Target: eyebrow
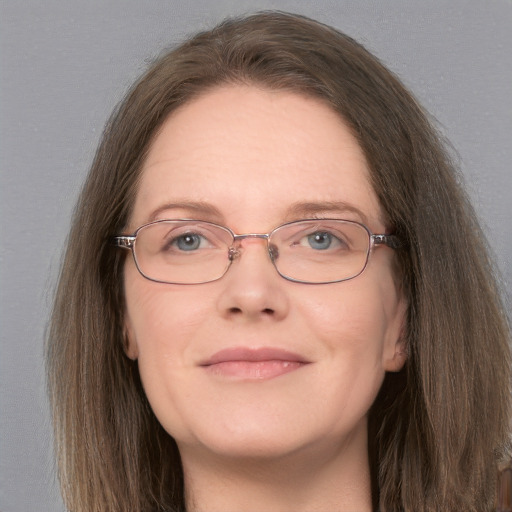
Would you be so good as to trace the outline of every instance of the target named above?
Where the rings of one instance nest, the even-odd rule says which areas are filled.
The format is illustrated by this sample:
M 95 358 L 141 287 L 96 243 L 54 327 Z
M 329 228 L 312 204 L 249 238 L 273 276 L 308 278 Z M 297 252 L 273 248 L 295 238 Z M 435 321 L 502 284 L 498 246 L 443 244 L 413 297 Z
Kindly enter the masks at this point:
M 326 202 L 298 202 L 291 205 L 287 210 L 286 218 L 287 217 L 291 219 L 302 218 L 306 218 L 321 214 L 342 214 L 347 213 L 355 214 L 363 224 L 368 225 L 368 217 L 358 208 L 354 205 L 343 201 L 328 201 Z
M 359 221 L 368 226 L 368 217 L 358 208 L 354 205 L 343 201 L 324 201 L 322 202 L 297 202 L 293 204 L 285 210 L 284 221 L 290 221 L 310 218 L 322 214 L 322 215 L 350 213 L 357 216 Z M 197 216 L 202 219 L 212 219 L 221 223 L 224 217 L 219 209 L 210 203 L 202 201 L 186 201 L 181 201 L 163 204 L 153 211 L 146 222 L 151 222 L 157 220 L 164 211 L 171 210 L 188 210 L 191 216 Z
M 158 218 L 163 211 L 176 209 L 187 210 L 191 212 L 195 215 L 206 216 L 210 218 L 222 219 L 223 217 L 219 209 L 209 203 L 201 201 L 178 201 L 180 202 L 167 203 L 159 207 L 152 212 L 148 219 L 148 222 L 152 222 Z

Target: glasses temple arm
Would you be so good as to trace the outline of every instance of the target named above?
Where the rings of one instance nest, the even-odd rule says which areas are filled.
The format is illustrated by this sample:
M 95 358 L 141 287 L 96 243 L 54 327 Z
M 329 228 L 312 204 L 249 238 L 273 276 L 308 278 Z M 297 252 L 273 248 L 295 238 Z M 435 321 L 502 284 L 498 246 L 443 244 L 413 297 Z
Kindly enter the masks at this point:
M 131 249 L 133 248 L 136 237 L 134 236 L 116 236 L 112 238 L 112 244 L 115 246 L 127 249 Z
M 393 235 L 379 234 L 375 235 L 375 233 L 372 237 L 373 243 L 376 245 L 385 245 L 393 249 L 398 249 L 404 246 L 399 237 Z

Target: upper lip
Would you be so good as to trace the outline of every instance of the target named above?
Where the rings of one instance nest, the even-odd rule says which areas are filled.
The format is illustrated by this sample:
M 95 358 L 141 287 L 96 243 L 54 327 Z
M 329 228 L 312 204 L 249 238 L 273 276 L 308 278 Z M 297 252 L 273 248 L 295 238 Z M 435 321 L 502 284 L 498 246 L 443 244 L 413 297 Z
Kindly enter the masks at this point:
M 295 362 L 306 364 L 311 362 L 300 355 L 283 349 L 268 347 L 257 348 L 236 347 L 220 350 L 207 359 L 201 362 L 199 366 L 208 366 L 225 362 L 243 361 L 248 362 L 256 362 L 276 360 L 280 361 Z

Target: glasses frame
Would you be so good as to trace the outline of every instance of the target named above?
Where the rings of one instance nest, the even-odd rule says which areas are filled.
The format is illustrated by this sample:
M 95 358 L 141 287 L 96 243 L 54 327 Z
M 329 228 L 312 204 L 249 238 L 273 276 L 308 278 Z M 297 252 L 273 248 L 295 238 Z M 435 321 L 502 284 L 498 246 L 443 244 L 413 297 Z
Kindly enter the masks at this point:
M 208 221 L 197 219 L 178 219 L 161 219 L 144 224 L 138 227 L 132 235 L 117 235 L 112 237 L 112 245 L 131 251 L 137 269 L 143 277 L 151 281 L 165 284 L 184 285 L 191 285 L 204 284 L 221 279 L 228 271 L 233 261 L 241 255 L 241 251 L 234 245 L 248 238 L 264 239 L 267 243 L 267 251 L 271 261 L 278 274 L 283 278 L 289 281 L 304 284 L 331 284 L 351 280 L 362 274 L 367 267 L 371 254 L 376 247 L 385 246 L 395 250 L 399 249 L 404 245 L 398 236 L 391 234 L 374 234 L 365 224 L 352 220 L 333 218 L 310 218 L 294 220 L 277 226 L 268 233 L 258 233 L 236 234 L 228 227 Z M 328 281 L 315 282 L 302 280 L 289 277 L 281 273 L 276 264 L 275 257 L 275 251 L 270 243 L 271 236 L 278 230 L 287 226 L 308 221 L 338 221 L 357 225 L 361 227 L 367 232 L 369 239 L 369 244 L 366 259 L 363 267 L 360 272 L 353 276 L 346 278 Z M 168 222 L 199 222 L 220 228 L 229 233 L 233 239 L 232 245 L 228 249 L 228 263 L 223 273 L 217 278 L 195 283 L 180 283 L 155 279 L 148 276 L 141 270 L 135 252 L 135 244 L 138 233 L 149 226 Z

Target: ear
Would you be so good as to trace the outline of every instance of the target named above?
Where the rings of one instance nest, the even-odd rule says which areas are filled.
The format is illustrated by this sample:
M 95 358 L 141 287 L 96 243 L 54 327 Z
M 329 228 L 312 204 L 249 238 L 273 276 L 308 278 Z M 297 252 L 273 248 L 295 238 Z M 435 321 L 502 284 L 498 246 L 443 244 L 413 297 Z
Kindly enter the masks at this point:
M 139 355 L 138 347 L 136 339 L 131 320 L 127 312 L 125 312 L 124 324 L 123 333 L 123 346 L 125 353 L 127 357 L 133 360 L 137 359 Z
M 408 357 L 408 347 L 406 333 L 406 322 L 408 306 L 408 302 L 403 296 L 399 301 L 394 316 L 391 320 L 390 328 L 388 332 L 388 337 L 383 353 L 383 367 L 385 371 L 392 372 L 397 372 L 402 369 Z
M 408 357 L 407 346 L 406 340 L 401 337 L 395 342 L 395 350 L 392 355 L 385 360 L 384 365 L 384 369 L 389 372 L 399 372 L 403 367 Z

